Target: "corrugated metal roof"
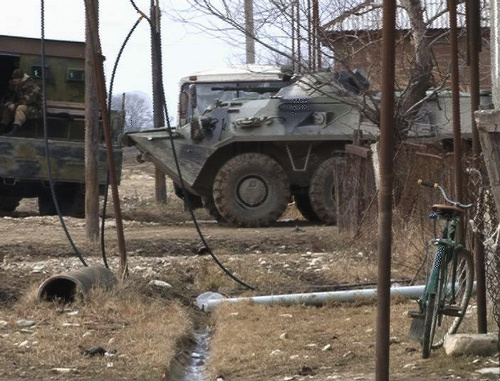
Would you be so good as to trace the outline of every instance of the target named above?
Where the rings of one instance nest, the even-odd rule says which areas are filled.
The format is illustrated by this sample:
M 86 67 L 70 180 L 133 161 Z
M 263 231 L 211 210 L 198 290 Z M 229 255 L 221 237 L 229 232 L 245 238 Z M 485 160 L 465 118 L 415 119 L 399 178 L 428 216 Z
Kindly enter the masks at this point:
M 383 0 L 375 0 L 371 2 L 364 0 L 358 0 L 357 5 L 338 10 L 338 15 L 331 21 L 323 25 L 326 31 L 347 31 L 378 30 L 382 29 L 383 15 Z M 424 21 L 429 24 L 428 29 L 449 29 L 449 19 L 447 9 L 447 1 L 443 0 L 423 0 L 424 8 Z M 408 15 L 405 9 L 401 8 L 399 0 L 398 5 L 396 19 L 396 25 L 398 30 L 406 30 L 410 29 L 410 24 Z M 490 0 L 478 0 L 481 4 L 481 27 L 489 27 L 489 20 Z M 462 3 L 457 6 L 457 23 L 458 27 L 465 27 L 465 4 Z

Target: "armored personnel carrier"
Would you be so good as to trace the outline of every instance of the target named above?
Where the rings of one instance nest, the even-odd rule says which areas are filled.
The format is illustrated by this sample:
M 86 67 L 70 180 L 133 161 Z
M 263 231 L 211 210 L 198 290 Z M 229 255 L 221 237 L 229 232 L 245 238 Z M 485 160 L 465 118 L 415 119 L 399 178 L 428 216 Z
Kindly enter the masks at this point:
M 182 181 L 193 207 L 203 205 L 217 220 L 244 227 L 255 227 L 266 226 L 274 222 L 281 216 L 292 196 L 303 215 L 309 220 L 331 224 L 336 222 L 336 203 L 334 191 L 335 165 L 342 156 L 346 145 L 352 142 L 354 131 L 363 128 L 365 138 L 375 138 L 376 128 L 372 125 L 363 123 L 359 111 L 342 101 L 342 97 L 348 97 L 361 90 L 363 84 L 358 81 L 352 82 L 355 87 L 351 92 L 334 79 L 332 73 L 321 73 L 303 77 L 268 98 L 237 98 L 225 101 L 217 101 L 198 117 L 193 116 L 186 125 L 169 131 L 165 128 L 125 134 L 125 144 L 134 145 L 143 153 L 143 157 L 152 161 L 162 169 L 180 189 L 181 181 L 176 168 L 175 156 L 177 156 L 181 171 Z M 191 87 L 189 97 L 196 100 L 196 87 Z
M 336 186 L 336 169 L 345 159 L 346 147 L 352 143 L 355 134 L 364 143 L 374 142 L 379 136 L 378 126 L 364 119 L 359 110 L 364 101 L 378 102 L 376 94 L 364 98 L 369 83 L 360 72 L 348 73 L 323 72 L 303 75 L 262 100 L 255 96 L 234 98 L 224 100 L 211 98 L 214 102 L 201 111 L 197 99 L 197 83 L 186 85 L 180 100 L 182 126 L 170 131 L 165 128 L 125 134 L 125 144 L 134 145 L 143 153 L 142 157 L 155 163 L 172 179 L 178 195 L 189 200 L 192 207 L 204 206 L 217 220 L 244 227 L 266 226 L 276 221 L 284 211 L 292 196 L 298 209 L 307 220 L 334 225 L 338 208 L 335 191 Z M 416 141 L 447 141 L 453 137 L 451 118 L 452 100 L 450 92 L 428 92 L 428 99 L 422 104 L 417 118 L 411 123 L 408 137 Z M 465 137 L 470 136 L 470 98 L 464 93 L 461 98 L 462 128 Z M 177 170 L 176 157 L 180 168 L 185 194 L 181 189 L 181 179 Z M 227 95 L 224 86 L 219 84 L 217 89 Z
M 0 99 L 7 92 L 12 73 L 15 69 L 19 68 L 32 77 L 40 87 L 45 79 L 47 102 L 47 130 L 49 153 L 52 171 L 50 177 L 47 163 L 44 125 L 42 119 L 27 120 L 17 135 L 11 136 L 0 135 L 0 213 L 14 211 L 22 198 L 37 198 L 40 215 L 49 215 L 56 214 L 56 209 L 52 200 L 49 182 L 53 182 L 62 214 L 77 217 L 84 217 L 85 165 L 84 155 L 85 119 L 84 93 L 85 89 L 85 44 L 81 42 L 46 40 L 46 78 L 42 78 L 42 59 L 40 55 L 40 39 L 9 36 L 0 36 Z M 106 151 L 102 143 L 97 151 L 99 167 L 98 171 L 100 192 L 104 192 L 107 174 Z M 121 133 L 123 124 L 122 117 L 115 113 L 112 117 L 112 127 L 116 137 Z M 117 140 L 114 149 L 118 175 L 121 168 L 121 146 Z

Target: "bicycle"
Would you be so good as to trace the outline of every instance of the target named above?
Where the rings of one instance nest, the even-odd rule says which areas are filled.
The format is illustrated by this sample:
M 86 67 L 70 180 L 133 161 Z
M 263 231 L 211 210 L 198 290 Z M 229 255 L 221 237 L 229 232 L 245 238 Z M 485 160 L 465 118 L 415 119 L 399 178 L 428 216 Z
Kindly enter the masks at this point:
M 458 329 L 463 319 L 467 309 L 473 286 L 474 276 L 473 260 L 471 254 L 465 248 L 463 236 L 463 222 L 465 211 L 473 204 L 463 204 L 449 199 L 444 190 L 438 183 L 419 180 L 420 185 L 438 189 L 441 193 L 447 204 L 434 204 L 429 218 L 434 220 L 434 238 L 429 242 L 436 247 L 432 266 L 422 295 L 418 301 L 419 311 L 410 312 L 409 316 L 414 318 L 410 329 L 410 336 L 421 342 L 423 359 L 428 358 L 432 349 L 436 349 L 442 346 L 447 335 L 455 333 Z M 438 219 L 444 220 L 441 236 L 437 238 L 436 229 Z

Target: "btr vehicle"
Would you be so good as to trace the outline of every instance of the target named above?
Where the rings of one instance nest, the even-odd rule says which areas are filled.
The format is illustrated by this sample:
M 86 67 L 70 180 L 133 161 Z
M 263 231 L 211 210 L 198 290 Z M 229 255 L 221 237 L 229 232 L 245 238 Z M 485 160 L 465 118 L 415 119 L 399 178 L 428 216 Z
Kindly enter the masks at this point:
M 0 135 L 0 212 L 13 212 L 23 198 L 37 198 L 40 215 L 49 215 L 56 214 L 56 209 L 52 200 L 49 182 L 53 182 L 61 213 L 68 216 L 83 217 L 85 196 L 85 161 L 84 157 L 85 115 L 84 95 L 85 87 L 85 43 L 79 42 L 45 40 L 45 78 L 42 77 L 41 43 L 39 39 L 8 36 L 0 36 L 0 98 L 5 97 L 13 70 L 19 68 L 34 79 L 41 89 L 43 79 L 46 86 L 47 124 L 46 128 L 48 152 L 46 152 L 45 129 L 42 118 L 27 121 L 15 136 Z M 106 151 L 103 143 L 97 151 L 99 167 L 98 171 L 100 192 L 104 192 L 107 174 Z M 121 133 L 123 124 L 122 117 L 115 113 L 112 117 L 112 128 L 115 136 Z M 116 140 L 114 149 L 118 175 L 121 170 L 121 161 L 122 157 L 120 144 Z M 47 163 L 47 154 L 51 164 L 51 175 Z
M 186 87 L 186 97 L 179 103 L 188 105 L 185 114 L 192 113 L 186 124 L 170 131 L 165 128 L 128 133 L 124 137 L 125 144 L 134 145 L 170 177 L 178 189 L 183 185 L 192 207 L 203 205 L 217 220 L 244 227 L 257 227 L 269 225 L 279 219 L 293 195 L 298 208 L 308 220 L 330 224 L 336 221 L 336 202 L 333 190 L 335 178 L 334 168 L 344 152 L 346 144 L 352 143 L 354 131 L 363 128 L 367 138 L 375 139 L 373 125 L 363 123 L 359 111 L 343 102 L 343 98 L 354 96 L 328 72 L 303 76 L 266 97 L 255 96 L 224 99 L 215 99 L 211 105 L 207 103 L 205 111 L 196 113 L 199 84 Z M 366 84 L 364 77 L 348 78 L 358 93 Z M 176 168 L 176 156 L 181 170 L 182 183 Z M 228 91 L 231 86 L 219 86 Z M 254 90 L 250 84 L 247 91 Z
M 164 128 L 129 133 L 124 136 L 125 145 L 135 145 L 143 154 L 143 158 L 151 160 L 173 180 L 177 194 L 187 200 L 192 207 L 204 206 L 216 220 L 244 227 L 258 227 L 270 225 L 281 216 L 293 196 L 297 208 L 307 220 L 328 224 L 335 224 L 338 206 L 335 191 L 337 182 L 336 169 L 346 161 L 346 147 L 352 144 L 355 136 L 363 144 L 375 142 L 379 135 L 379 127 L 363 118 L 359 106 L 371 101 L 375 107 L 379 100 L 377 94 L 366 97 L 369 83 L 360 71 L 335 73 L 331 72 L 312 73 L 287 79 L 287 86 L 260 97 L 261 86 L 246 85 L 249 96 L 216 97 L 213 93 L 218 90 L 223 93 L 236 90 L 241 84 L 212 84 L 206 87 L 199 83 L 185 84 L 182 88 L 180 103 L 180 127 L 171 130 Z M 410 126 L 409 137 L 415 141 L 438 140 L 445 141 L 452 138 L 451 107 L 451 94 L 444 92 L 434 94 L 430 91 L 427 101 L 422 105 L 418 116 Z M 470 99 L 462 96 L 462 131 L 470 137 Z M 200 109 L 200 88 L 208 96 Z M 181 175 L 177 171 L 177 159 Z

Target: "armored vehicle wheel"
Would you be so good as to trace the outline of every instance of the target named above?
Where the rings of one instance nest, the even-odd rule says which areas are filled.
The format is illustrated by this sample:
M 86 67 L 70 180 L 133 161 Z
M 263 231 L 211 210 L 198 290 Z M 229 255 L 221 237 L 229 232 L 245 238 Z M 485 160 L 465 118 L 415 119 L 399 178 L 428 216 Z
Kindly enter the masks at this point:
M 314 222 L 319 222 L 320 220 L 316 213 L 314 211 L 312 207 L 309 195 L 306 193 L 295 193 L 294 196 L 295 205 L 298 210 L 301 214 L 307 221 Z
M 213 195 L 217 208 L 226 221 L 232 224 L 244 227 L 258 227 L 267 226 L 277 220 L 286 209 L 290 196 L 290 188 L 287 176 L 282 167 L 273 159 L 269 156 L 257 153 L 245 153 L 232 158 L 221 167 L 215 178 L 213 186 Z
M 9 213 L 15 211 L 20 202 L 21 198 L 20 198 L 16 196 L 1 196 L 0 199 L 0 212 L 5 212 Z
M 333 157 L 322 162 L 313 175 L 310 182 L 309 191 L 309 196 L 312 209 L 321 221 L 326 224 L 335 224 L 337 219 L 337 212 L 336 199 L 334 187 L 335 166 L 338 160 L 337 158 Z
M 202 202 L 209 215 L 215 219 L 216 221 L 220 223 L 225 222 L 224 218 L 220 213 L 217 208 L 212 194 L 209 196 L 203 196 L 202 198 Z

